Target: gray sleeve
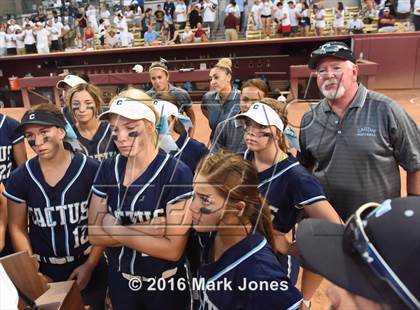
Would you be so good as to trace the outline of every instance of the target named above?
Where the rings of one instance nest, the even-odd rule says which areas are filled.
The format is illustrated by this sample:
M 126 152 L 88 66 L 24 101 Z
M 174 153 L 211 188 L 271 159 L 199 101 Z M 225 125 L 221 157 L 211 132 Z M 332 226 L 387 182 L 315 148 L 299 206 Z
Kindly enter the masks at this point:
M 419 127 L 416 123 L 401 106 L 394 102 L 390 105 L 389 122 L 388 132 L 391 144 L 394 150 L 394 156 L 399 164 L 408 172 L 420 171 L 420 132 Z
M 225 127 L 223 125 L 224 123 L 222 122 L 218 124 L 216 128 L 213 136 L 213 140 L 211 145 L 210 150 L 211 153 L 215 153 L 221 149 L 225 147 L 225 142 L 224 144 L 225 139 L 224 130 L 221 130 Z
M 177 91 L 174 95 L 176 96 L 179 106 L 180 104 L 180 109 L 181 111 L 185 111 L 189 110 L 192 106 L 192 102 L 191 98 L 188 93 L 184 90 L 180 89 L 181 90 L 177 90 Z
M 300 127 L 301 129 L 299 135 L 299 139 L 300 151 L 298 154 L 298 159 L 299 161 L 304 167 L 309 168 L 313 167 L 315 164 L 315 159 L 312 154 L 307 148 L 307 142 L 306 144 L 308 132 L 310 130 L 310 126 L 307 126 L 308 122 L 308 118 L 306 113 L 302 118 Z

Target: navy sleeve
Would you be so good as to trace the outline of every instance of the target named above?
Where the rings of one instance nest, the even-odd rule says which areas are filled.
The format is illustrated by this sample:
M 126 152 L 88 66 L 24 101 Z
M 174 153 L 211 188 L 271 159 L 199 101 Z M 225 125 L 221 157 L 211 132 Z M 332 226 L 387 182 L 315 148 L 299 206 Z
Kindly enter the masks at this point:
M 102 162 L 96 175 L 92 188 L 93 193 L 102 198 L 106 198 L 108 195 L 108 191 L 109 187 L 106 185 L 110 184 L 110 178 L 112 178 L 113 177 L 112 172 L 113 170 L 111 166 L 112 158 L 106 160 Z
M 25 203 L 27 199 L 28 191 L 27 187 L 29 182 L 27 178 L 26 165 L 21 165 L 11 173 L 11 175 L 7 182 L 5 182 L 5 189 L 4 196 L 13 201 L 17 203 Z
M 12 145 L 16 144 L 20 142 L 24 139 L 24 136 L 20 133 L 16 133 L 15 130 L 19 125 L 20 123 L 16 120 L 10 117 L 6 117 L 8 132 L 9 130 L 9 138 L 11 142 Z
M 168 179 L 164 187 L 162 196 L 164 204 L 167 205 L 174 204 L 180 201 L 188 199 L 192 196 L 192 179 L 193 177 L 190 168 L 180 161 L 173 161 L 177 164 L 173 164 L 174 169 L 168 169 L 167 171 Z
M 313 176 L 306 171 L 304 167 L 298 165 L 297 168 L 292 170 L 289 179 L 289 188 L 288 192 L 295 206 L 302 207 L 306 205 L 310 205 L 318 201 L 327 200 L 323 190 L 318 180 Z

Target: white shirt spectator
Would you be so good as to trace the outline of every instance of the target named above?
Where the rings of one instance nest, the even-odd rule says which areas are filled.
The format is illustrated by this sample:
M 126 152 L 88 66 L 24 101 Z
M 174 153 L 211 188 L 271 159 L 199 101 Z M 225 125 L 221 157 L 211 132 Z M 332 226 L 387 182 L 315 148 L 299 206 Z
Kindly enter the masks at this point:
M 335 28 L 343 28 L 344 26 L 344 10 L 342 11 L 340 11 L 335 8 L 334 11 L 334 20 L 333 24 Z
M 17 29 L 21 29 L 22 30 L 21 26 L 17 24 L 13 24 L 15 25 L 10 25 L 9 27 L 12 31 L 12 33 L 15 33 Z
M 296 4 L 295 8 L 298 13 L 301 13 L 303 8 L 302 3 L 300 2 Z
M 88 21 L 91 25 L 95 33 L 98 31 L 97 13 L 97 12 L 96 8 L 92 5 L 90 5 L 88 10 L 86 12 L 86 16 Z
M 120 41 L 119 42 L 119 37 L 116 35 L 113 37 L 110 36 L 108 40 L 108 46 L 111 48 L 117 47 L 118 46 Z
M 53 26 L 55 27 L 58 32 L 58 36 L 61 37 L 62 37 L 63 30 L 64 26 L 61 22 L 62 21 L 56 21 L 58 22 L 53 22 Z
M 410 12 L 411 10 L 411 5 L 410 0 L 399 0 L 397 1 L 396 12 L 398 13 L 405 14 Z
M 290 22 L 291 26 L 294 27 L 298 26 L 299 22 L 299 20 L 297 15 L 297 11 L 296 7 L 292 9 L 290 8 L 288 8 L 289 12 Z
M 261 8 L 260 15 L 266 16 L 270 16 L 272 14 L 272 10 L 275 8 L 271 0 L 266 0 L 268 1 L 263 1 L 261 4 Z
M 31 29 L 26 29 L 23 31 L 24 37 L 24 44 L 28 45 L 32 45 L 32 44 L 36 43 L 35 36 L 34 38 L 33 30 Z
M 6 44 L 6 48 L 16 48 L 15 34 L 6 34 L 5 36 Z
M 289 9 L 283 5 L 282 14 L 283 16 L 281 17 L 282 21 L 281 22 L 282 26 L 290 26 L 290 20 Z
M 123 6 L 130 6 L 131 4 L 131 0 L 123 0 Z
M 359 18 L 355 19 L 357 20 L 351 19 L 349 22 L 349 30 L 362 30 L 364 26 L 364 25 L 363 21 Z
M 420 0 L 416 0 L 414 4 L 414 15 L 420 15 Z
M 214 9 L 212 8 L 216 5 L 210 1 L 208 2 L 204 2 L 203 5 L 203 22 L 215 22 L 216 18 L 217 7 L 216 9 Z
M 325 28 L 325 11 L 322 9 L 320 9 L 317 13 L 315 17 L 316 17 L 315 26 L 315 27 L 320 28 Z M 320 20 L 317 19 L 322 17 L 324 17 L 324 19 Z
M 228 15 L 231 8 L 233 8 L 234 12 L 234 16 L 238 18 L 240 18 L 240 12 L 241 14 L 240 8 L 237 3 L 234 7 L 230 2 L 226 7 L 225 10 L 226 17 Z
M 49 44 L 48 39 L 50 34 L 45 28 L 41 28 L 35 32 L 36 36 L 37 48 L 38 53 L 40 54 L 49 53 Z
M 4 31 L 0 31 L 0 49 L 6 48 L 6 33 Z
M 24 34 L 23 32 L 19 34 L 15 34 L 16 46 L 19 49 L 25 48 L 24 39 Z
M 261 29 L 261 24 L 262 26 L 261 19 L 261 15 L 262 3 L 256 4 L 254 3 L 252 7 L 251 6 L 251 11 L 254 21 L 256 28 L 257 29 Z
M 187 9 L 185 3 L 180 3 L 178 2 L 175 7 L 175 16 L 176 22 L 180 23 L 188 21 L 187 20 L 187 13 L 186 15 Z
M 100 14 L 100 18 L 104 20 L 104 24 L 105 26 L 109 26 L 110 24 L 110 19 L 111 15 L 109 11 L 107 10 L 105 11 L 101 11 Z
M 50 33 L 50 37 L 51 41 L 55 41 L 58 40 L 59 36 L 59 33 L 56 27 L 52 25 L 48 25 L 44 28 Z

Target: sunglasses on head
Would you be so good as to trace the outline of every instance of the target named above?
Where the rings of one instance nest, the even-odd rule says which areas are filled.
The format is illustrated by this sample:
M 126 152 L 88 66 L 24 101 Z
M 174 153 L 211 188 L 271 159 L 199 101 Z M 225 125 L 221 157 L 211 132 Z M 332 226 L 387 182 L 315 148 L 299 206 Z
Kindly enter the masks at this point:
M 359 208 L 347 221 L 344 229 L 343 240 L 343 248 L 350 254 L 358 254 L 363 260 L 375 273 L 381 280 L 385 281 L 402 300 L 409 309 L 420 309 L 420 302 L 410 291 L 386 262 L 379 253 L 368 237 L 365 230 L 366 220 L 379 205 L 376 203 L 367 203 Z
M 311 53 L 311 58 L 315 56 L 323 55 L 328 54 L 332 54 L 336 53 L 341 50 L 349 51 L 350 53 L 350 49 L 346 46 L 339 44 L 330 43 L 326 43 Z

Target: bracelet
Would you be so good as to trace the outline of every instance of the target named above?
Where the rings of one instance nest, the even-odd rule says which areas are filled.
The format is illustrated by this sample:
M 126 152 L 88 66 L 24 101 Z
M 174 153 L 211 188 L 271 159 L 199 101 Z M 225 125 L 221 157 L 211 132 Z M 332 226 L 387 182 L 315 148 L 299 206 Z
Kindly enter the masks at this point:
M 307 300 L 303 299 L 302 301 L 306 308 L 311 309 L 311 300 Z

